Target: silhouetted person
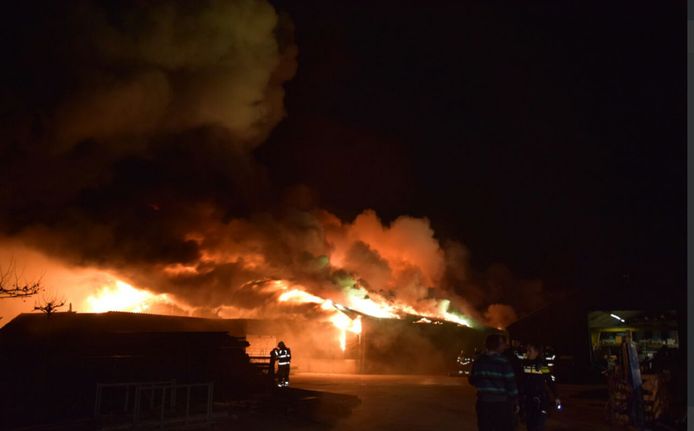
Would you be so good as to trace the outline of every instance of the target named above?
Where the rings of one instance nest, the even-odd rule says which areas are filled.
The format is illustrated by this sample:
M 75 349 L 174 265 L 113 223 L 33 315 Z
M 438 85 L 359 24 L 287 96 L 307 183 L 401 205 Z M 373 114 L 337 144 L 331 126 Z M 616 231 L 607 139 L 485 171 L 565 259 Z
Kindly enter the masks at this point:
M 520 350 L 520 342 L 517 340 L 511 340 L 511 344 L 504 350 L 502 354 L 508 361 L 513 371 L 517 388 L 519 389 L 519 394 L 522 395 L 521 378 L 523 373 L 522 366 L 522 359 L 523 355 Z M 518 423 L 517 416 L 514 415 L 513 422 L 514 430 Z
M 552 373 L 543 356 L 541 350 L 538 346 L 529 343 L 527 347 L 526 359 L 522 364 L 523 375 L 521 380 L 522 382 L 520 389 L 523 414 L 524 415 L 528 431 L 543 431 L 544 429 L 548 411 L 550 407 L 550 402 L 549 391 L 556 402 L 557 409 L 561 408 L 561 405 Z
M 520 389 L 520 381 L 522 374 L 522 358 L 523 356 L 520 350 L 520 344 L 518 340 L 512 340 L 511 345 L 504 350 L 502 354 L 509 362 L 515 375 L 517 387 Z
M 501 354 L 506 348 L 506 342 L 504 336 L 500 334 L 492 334 L 487 337 L 485 344 L 487 350 L 475 360 L 469 378 L 470 383 L 477 388 L 477 399 L 476 408 L 479 431 L 510 431 L 514 429 L 514 420 L 515 414 L 518 410 L 518 404 L 517 400 L 518 394 L 514 373 L 508 360 Z
M 280 341 L 275 349 L 274 348 L 271 354 L 271 362 L 274 368 L 274 362 L 276 362 L 278 367 L 277 374 L 277 387 L 285 387 L 289 385 L 289 379 L 291 356 L 291 352 L 289 348 L 287 348 L 284 342 Z

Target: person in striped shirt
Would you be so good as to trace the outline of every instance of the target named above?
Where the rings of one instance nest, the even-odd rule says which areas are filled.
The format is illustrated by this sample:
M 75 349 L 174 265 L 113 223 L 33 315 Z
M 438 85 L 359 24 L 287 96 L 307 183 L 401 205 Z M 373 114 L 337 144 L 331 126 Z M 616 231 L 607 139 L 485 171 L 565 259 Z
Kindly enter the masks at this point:
M 512 431 L 515 427 L 515 416 L 518 411 L 518 389 L 516 383 L 516 377 L 511 365 L 501 353 L 507 348 L 506 338 L 500 334 L 490 334 L 485 341 L 486 351 L 475 360 L 469 378 L 470 383 L 477 388 L 477 399 L 476 406 L 478 427 L 479 431 Z

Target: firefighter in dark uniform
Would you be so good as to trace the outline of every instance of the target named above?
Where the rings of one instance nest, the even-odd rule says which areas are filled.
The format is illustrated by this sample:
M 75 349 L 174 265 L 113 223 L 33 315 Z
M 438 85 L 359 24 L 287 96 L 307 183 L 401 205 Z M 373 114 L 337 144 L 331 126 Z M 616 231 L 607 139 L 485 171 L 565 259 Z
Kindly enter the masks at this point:
M 287 348 L 284 342 L 280 341 L 275 349 L 274 348 L 271 354 L 271 363 L 277 363 L 277 379 L 278 377 L 277 386 L 280 387 L 287 387 L 289 384 L 289 379 L 291 356 L 291 352 L 289 348 Z
M 522 363 L 522 374 L 520 395 L 522 399 L 521 402 L 522 407 L 521 411 L 526 423 L 528 431 L 543 431 L 548 411 L 550 407 L 550 393 L 558 410 L 561 410 L 561 402 L 558 396 L 555 379 L 541 353 L 541 348 L 532 344 L 528 344 L 526 358 Z

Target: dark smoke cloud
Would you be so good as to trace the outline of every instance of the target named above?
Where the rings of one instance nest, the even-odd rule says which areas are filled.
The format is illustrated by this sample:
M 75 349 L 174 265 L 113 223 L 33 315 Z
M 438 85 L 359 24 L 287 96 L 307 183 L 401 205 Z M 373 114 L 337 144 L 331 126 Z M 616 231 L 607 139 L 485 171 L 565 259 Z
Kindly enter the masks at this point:
M 0 232 L 73 265 L 109 270 L 141 287 L 174 294 L 204 314 L 247 316 L 289 312 L 304 316 L 319 312 L 314 304 L 278 309 L 273 280 L 281 279 L 296 283 L 321 296 L 339 301 L 350 295 L 398 301 L 434 311 L 443 299 L 450 299 L 451 308 L 479 319 L 499 322 L 498 314 L 508 321 L 508 309 L 496 304 L 524 298 L 504 274 L 492 272 L 488 278 L 471 273 L 465 248 L 456 242 L 442 247 L 426 219 L 400 217 L 387 226 L 371 211 L 365 211 L 349 224 L 316 207 L 310 191 L 301 187 L 289 192 L 281 206 L 262 166 L 258 165 L 251 154 L 284 116 L 282 85 L 295 74 L 297 53 L 291 20 L 278 14 L 268 2 L 257 0 L 117 2 L 105 1 L 75 1 L 70 6 L 28 1 L 5 15 L 3 45 L 10 58 L 2 71 L 3 86 L 0 95 Z
M 7 43 L 17 43 L 5 51 L 15 53 L 3 75 L 20 85 L 2 87 L 2 140 L 0 144 L 2 225 L 7 232 L 23 232 L 49 250 L 81 260 L 112 263 L 192 260 L 198 258 L 195 244 L 182 238 L 190 222 L 196 220 L 197 204 L 210 203 L 239 215 L 256 207 L 266 187 L 265 176 L 250 156 L 250 150 L 262 142 L 284 115 L 282 83 L 294 76 L 296 48 L 292 41 L 291 25 L 264 1 L 200 2 L 74 2 L 70 8 L 38 2 L 27 2 L 9 18 Z

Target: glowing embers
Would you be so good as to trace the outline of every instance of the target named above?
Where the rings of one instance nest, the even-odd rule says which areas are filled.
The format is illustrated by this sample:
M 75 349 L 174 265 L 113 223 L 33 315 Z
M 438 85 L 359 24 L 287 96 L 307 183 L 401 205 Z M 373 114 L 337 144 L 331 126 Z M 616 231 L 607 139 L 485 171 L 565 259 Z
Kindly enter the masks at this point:
M 110 311 L 144 312 L 156 305 L 172 304 L 174 302 L 165 294 L 160 294 L 156 295 L 144 290 L 138 289 L 120 280 L 116 280 L 110 285 L 106 285 L 100 288 L 95 294 L 88 296 L 85 300 L 85 305 L 89 312 L 100 313 Z

